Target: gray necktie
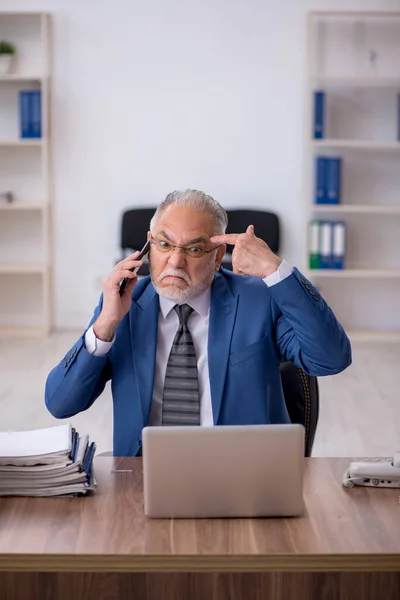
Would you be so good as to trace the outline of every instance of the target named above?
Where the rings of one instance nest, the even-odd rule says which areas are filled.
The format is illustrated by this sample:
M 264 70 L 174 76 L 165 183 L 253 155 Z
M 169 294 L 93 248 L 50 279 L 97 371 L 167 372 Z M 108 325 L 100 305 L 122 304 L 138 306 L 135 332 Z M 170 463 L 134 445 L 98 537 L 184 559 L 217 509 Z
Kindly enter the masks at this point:
M 162 419 L 162 425 L 200 425 L 200 411 L 199 388 L 196 356 L 192 338 L 187 323 L 188 318 L 193 309 L 187 304 L 174 307 L 178 315 L 179 321 L 179 327 L 174 339 L 167 365 L 163 396 Z

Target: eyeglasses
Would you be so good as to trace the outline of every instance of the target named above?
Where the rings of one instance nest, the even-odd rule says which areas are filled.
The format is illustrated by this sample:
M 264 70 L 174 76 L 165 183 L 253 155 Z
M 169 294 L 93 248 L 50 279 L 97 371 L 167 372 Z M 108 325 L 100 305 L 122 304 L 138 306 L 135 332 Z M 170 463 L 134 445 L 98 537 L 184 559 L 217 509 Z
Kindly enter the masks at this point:
M 194 258 L 199 258 L 207 254 L 212 252 L 221 246 L 223 244 L 220 244 L 210 249 L 206 249 L 201 246 L 194 245 L 192 246 L 180 246 L 172 244 L 164 239 L 155 240 L 150 238 L 150 243 L 156 246 L 159 251 L 163 253 L 171 253 L 177 248 L 182 249 L 185 255 Z

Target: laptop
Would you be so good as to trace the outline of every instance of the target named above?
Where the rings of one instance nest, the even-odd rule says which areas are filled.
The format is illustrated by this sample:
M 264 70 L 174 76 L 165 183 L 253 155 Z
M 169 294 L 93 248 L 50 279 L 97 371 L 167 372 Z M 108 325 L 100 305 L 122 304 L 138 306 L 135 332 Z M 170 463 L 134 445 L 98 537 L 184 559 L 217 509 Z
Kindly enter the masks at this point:
M 215 427 L 177 426 L 145 427 L 143 433 L 144 512 L 147 517 L 156 518 L 266 517 L 300 516 L 303 512 L 304 426 L 296 424 L 280 425 L 219 426 Z

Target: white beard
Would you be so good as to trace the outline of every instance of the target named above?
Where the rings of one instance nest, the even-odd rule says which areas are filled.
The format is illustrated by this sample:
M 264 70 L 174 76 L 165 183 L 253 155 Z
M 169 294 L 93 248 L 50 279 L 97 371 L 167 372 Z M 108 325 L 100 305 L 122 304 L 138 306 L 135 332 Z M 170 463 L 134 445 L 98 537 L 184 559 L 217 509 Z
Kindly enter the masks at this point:
M 150 264 L 150 272 L 153 285 L 158 294 L 170 300 L 181 303 L 196 297 L 210 287 L 213 281 L 215 269 L 215 263 L 209 263 L 206 268 L 203 276 L 196 284 L 192 285 L 189 276 L 184 270 L 168 268 L 164 270 L 156 281 L 153 278 Z M 186 288 L 182 289 L 173 283 L 167 287 L 160 286 L 160 283 L 166 275 L 178 276 L 185 280 L 188 285 Z

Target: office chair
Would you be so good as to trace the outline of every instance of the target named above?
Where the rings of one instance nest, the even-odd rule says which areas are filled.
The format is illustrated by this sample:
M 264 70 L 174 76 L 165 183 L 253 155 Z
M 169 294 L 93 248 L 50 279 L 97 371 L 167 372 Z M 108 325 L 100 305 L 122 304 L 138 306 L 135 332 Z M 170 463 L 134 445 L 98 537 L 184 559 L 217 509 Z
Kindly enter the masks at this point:
M 250 224 L 254 225 L 256 236 L 264 240 L 269 246 L 273 252 L 278 252 L 280 244 L 280 224 L 278 216 L 274 213 L 261 210 L 239 209 L 227 210 L 228 222 L 227 233 L 244 233 Z M 222 262 L 222 266 L 232 271 L 232 266 L 231 255 L 233 250 L 233 246 L 227 246 L 227 250 Z
M 122 215 L 121 230 L 121 236 L 120 245 L 123 258 L 129 253 L 139 250 L 143 247 L 147 239 L 147 233 L 149 229 L 150 221 L 157 207 L 151 208 L 139 208 L 126 210 Z M 140 270 L 140 275 L 149 275 L 149 266 L 147 262 L 144 263 Z
M 288 360 L 280 365 L 280 371 L 285 401 L 291 422 L 301 424 L 305 426 L 305 457 L 311 456 L 319 414 L 319 390 L 317 377 L 308 375 L 300 368 L 296 366 Z

